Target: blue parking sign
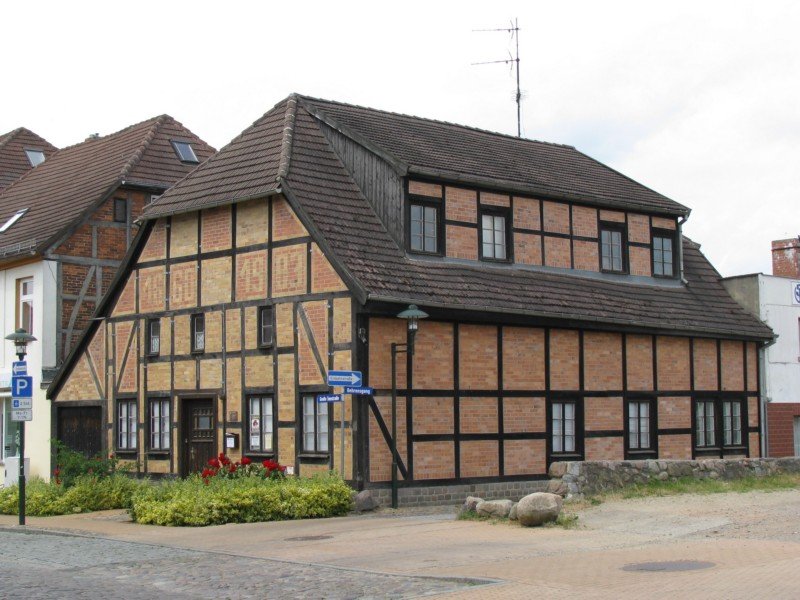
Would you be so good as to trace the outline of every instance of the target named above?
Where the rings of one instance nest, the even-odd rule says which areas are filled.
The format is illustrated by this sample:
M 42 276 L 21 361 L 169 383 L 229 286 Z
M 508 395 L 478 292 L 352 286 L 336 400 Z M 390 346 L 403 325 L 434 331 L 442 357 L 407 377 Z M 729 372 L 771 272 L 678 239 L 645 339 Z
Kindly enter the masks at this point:
M 33 386 L 32 383 L 32 376 L 14 376 L 12 379 L 12 398 L 31 398 Z

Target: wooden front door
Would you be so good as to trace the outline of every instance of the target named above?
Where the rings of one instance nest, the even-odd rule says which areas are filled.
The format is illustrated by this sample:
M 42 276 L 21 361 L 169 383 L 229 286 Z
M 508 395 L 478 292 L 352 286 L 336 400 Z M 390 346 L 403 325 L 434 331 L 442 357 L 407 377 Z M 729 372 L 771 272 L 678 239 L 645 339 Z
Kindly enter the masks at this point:
M 188 399 L 183 401 L 182 410 L 182 427 L 181 431 L 182 447 L 181 475 L 186 476 L 195 472 L 201 471 L 206 467 L 209 460 L 216 455 L 216 439 L 215 432 L 216 426 L 212 399 Z
M 102 423 L 101 406 L 63 406 L 58 408 L 57 415 L 57 439 L 73 450 L 82 454 L 87 458 L 91 458 L 100 454 L 102 450 Z

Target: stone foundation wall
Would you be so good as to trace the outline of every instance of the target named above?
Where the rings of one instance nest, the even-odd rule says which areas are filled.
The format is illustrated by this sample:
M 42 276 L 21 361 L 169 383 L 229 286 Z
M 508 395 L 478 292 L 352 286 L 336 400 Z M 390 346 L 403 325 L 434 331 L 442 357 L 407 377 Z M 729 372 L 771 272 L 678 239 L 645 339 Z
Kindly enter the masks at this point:
M 499 482 L 455 485 L 424 486 L 418 487 L 401 487 L 398 491 L 398 503 L 400 507 L 432 506 L 446 504 L 461 505 L 467 496 L 476 496 L 486 500 L 503 499 L 509 499 L 516 501 L 529 494 L 536 492 L 546 491 L 550 482 L 545 480 Z M 391 488 L 383 487 L 379 488 L 367 488 L 381 507 L 391 506 Z
M 646 483 L 651 480 L 672 480 L 685 477 L 700 479 L 710 478 L 730 480 L 753 476 L 758 477 L 782 473 L 800 473 L 800 458 L 751 458 L 744 459 L 668 460 L 555 462 L 550 466 L 549 474 L 552 479 L 550 489 L 568 497 L 589 494 L 618 489 L 628 485 Z

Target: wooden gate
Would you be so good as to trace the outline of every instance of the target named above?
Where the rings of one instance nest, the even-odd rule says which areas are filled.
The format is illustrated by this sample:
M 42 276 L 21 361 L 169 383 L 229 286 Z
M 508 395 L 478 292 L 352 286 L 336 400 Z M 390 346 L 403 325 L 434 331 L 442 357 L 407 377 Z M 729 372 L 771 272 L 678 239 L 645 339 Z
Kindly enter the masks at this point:
M 88 459 L 102 453 L 102 410 L 100 406 L 59 406 L 57 417 L 57 439 L 71 449 L 81 453 Z

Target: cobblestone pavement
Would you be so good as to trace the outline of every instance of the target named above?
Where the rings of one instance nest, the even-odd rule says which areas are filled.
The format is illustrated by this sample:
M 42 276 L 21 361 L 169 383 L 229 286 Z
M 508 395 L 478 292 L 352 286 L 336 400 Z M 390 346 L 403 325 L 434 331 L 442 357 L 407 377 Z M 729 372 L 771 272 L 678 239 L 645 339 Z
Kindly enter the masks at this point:
M 138 543 L 44 532 L 0 530 L 0 554 L 2 561 L 0 572 L 0 588 L 4 597 L 19 597 L 27 600 L 52 599 L 95 599 L 122 598 L 133 600 L 160 598 L 182 599 L 309 598 L 343 599 L 352 598 L 412 598 L 468 589 L 483 582 L 456 579 L 394 575 L 367 571 L 237 556 L 220 553 L 178 549 Z

